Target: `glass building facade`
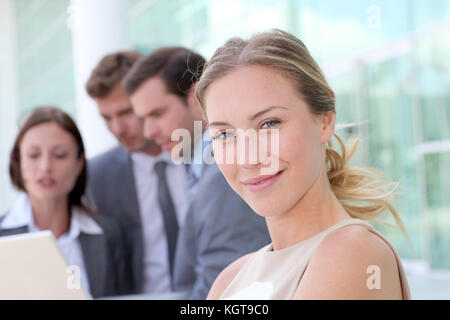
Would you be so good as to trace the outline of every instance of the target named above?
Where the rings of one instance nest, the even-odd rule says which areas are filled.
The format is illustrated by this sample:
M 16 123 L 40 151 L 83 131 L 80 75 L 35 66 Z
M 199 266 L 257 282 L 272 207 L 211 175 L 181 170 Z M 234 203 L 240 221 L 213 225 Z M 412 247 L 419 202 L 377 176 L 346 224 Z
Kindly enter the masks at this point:
M 217 47 L 233 36 L 247 37 L 254 33 L 273 28 L 281 28 L 301 38 L 324 71 L 337 96 L 337 122 L 343 126 L 336 132 L 346 139 L 359 138 L 360 144 L 352 163 L 359 166 L 371 166 L 382 170 L 399 183 L 395 206 L 405 225 L 414 248 L 413 253 L 399 229 L 379 224 L 375 226 L 392 242 L 402 258 L 423 261 L 433 269 L 450 269 L 450 58 L 450 2 L 446 0 L 380 0 L 376 1 L 358 0 L 125 0 L 127 5 L 126 16 L 129 47 L 138 49 L 145 53 L 162 46 L 180 45 L 195 49 L 209 59 Z M 76 118 L 72 37 L 70 28 L 71 6 L 70 0 L 14 0 L 16 43 L 18 55 L 17 116 L 37 105 L 46 104 L 58 105 Z M 0 191 L 10 189 L 6 168 L 2 168 Z M 1 210 L 7 210 L 11 199 L 1 199 L 3 192 L 0 192 Z M 387 222 L 393 223 L 393 219 L 386 217 Z
M 72 43 L 71 32 L 67 25 L 70 0 L 43 1 L 15 0 L 16 21 L 18 64 L 19 109 L 23 113 L 37 105 L 52 104 L 59 106 L 75 117 L 74 70 L 72 52 Z

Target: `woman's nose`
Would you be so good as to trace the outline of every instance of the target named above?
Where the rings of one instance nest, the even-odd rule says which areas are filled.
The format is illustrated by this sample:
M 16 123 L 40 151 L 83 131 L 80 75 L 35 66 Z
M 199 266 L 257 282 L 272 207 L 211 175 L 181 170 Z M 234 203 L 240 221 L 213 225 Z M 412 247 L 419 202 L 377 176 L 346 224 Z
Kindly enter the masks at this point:
M 238 164 L 244 168 L 252 169 L 261 165 L 261 161 L 258 150 L 259 150 L 259 145 L 258 138 L 257 134 L 247 130 L 247 131 L 242 134 L 238 134 L 237 143 L 237 151 L 236 149 L 237 156 L 237 160 Z
M 240 163 L 243 168 L 247 168 L 252 169 L 256 167 L 272 167 L 273 165 L 278 166 L 278 161 L 273 161 L 278 159 L 279 147 L 279 138 L 278 134 L 274 134 L 268 135 L 264 132 L 259 132 L 254 136 L 246 137 L 245 141 L 245 145 L 238 148 L 237 154 L 242 158 Z M 243 143 L 241 140 L 241 144 Z
M 47 155 L 43 155 L 40 160 L 39 165 L 40 170 L 44 172 L 48 172 L 51 171 L 52 165 L 52 161 L 51 156 Z

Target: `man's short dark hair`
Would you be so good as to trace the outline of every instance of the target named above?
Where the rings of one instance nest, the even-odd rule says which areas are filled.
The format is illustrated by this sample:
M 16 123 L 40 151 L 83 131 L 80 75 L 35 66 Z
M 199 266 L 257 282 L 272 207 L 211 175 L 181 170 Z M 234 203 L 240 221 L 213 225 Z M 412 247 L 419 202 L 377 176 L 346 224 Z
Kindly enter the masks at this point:
M 138 51 L 131 50 L 127 51 L 120 51 L 106 55 L 101 59 L 93 70 L 86 84 L 86 90 L 91 98 L 103 98 L 109 95 L 109 94 L 117 84 L 121 82 L 125 76 L 139 59 L 143 57 L 143 54 Z
M 165 82 L 168 92 L 176 95 L 186 100 L 189 91 L 194 83 L 199 80 L 205 64 L 205 59 L 198 53 L 182 47 L 165 47 L 157 50 L 149 54 L 137 62 L 123 80 L 122 84 L 128 95 L 132 95 L 144 82 L 153 77 L 158 76 Z

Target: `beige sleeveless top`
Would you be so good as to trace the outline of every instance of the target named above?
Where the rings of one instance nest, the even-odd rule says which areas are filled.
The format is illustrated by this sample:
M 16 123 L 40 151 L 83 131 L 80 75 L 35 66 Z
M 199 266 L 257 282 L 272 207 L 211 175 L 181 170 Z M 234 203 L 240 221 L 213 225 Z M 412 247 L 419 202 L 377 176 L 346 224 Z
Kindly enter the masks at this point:
M 323 231 L 292 246 L 279 250 L 273 251 L 272 244 L 267 245 L 253 255 L 244 265 L 229 285 L 221 295 L 221 299 L 225 299 L 262 300 L 267 299 L 282 300 L 292 299 L 313 254 L 315 250 L 325 237 L 332 232 L 347 225 L 360 225 L 368 228 L 368 230 L 375 234 L 385 241 L 392 250 L 397 261 L 398 268 L 402 289 L 403 299 L 411 300 L 409 285 L 400 258 L 395 250 L 385 237 L 378 232 L 371 224 L 360 219 L 347 219 L 336 224 Z

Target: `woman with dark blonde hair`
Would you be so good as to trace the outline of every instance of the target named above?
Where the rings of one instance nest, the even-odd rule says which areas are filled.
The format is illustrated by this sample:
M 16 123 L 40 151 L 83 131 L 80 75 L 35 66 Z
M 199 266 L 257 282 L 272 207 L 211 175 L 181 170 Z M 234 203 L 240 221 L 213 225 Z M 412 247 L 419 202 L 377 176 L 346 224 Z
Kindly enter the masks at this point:
M 229 184 L 258 214 L 265 217 L 272 240 L 271 244 L 232 263 L 217 278 L 209 294 L 210 299 L 410 299 L 409 287 L 399 256 L 387 239 L 365 220 L 376 221 L 376 217 L 387 211 L 391 212 L 397 223 L 406 235 L 402 222 L 392 205 L 392 195 L 396 185 L 381 173 L 372 169 L 352 167 L 348 163 L 356 148 L 356 142 L 347 152 L 342 141 L 335 133 L 335 96 L 319 67 L 301 41 L 290 34 L 280 30 L 273 30 L 252 36 L 248 41 L 233 37 L 217 50 L 205 68 L 196 89 L 196 95 L 208 122 L 216 161 Z M 242 136 L 240 132 L 252 130 L 259 136 L 275 137 L 268 146 L 258 142 L 259 155 L 254 155 L 248 147 L 243 150 L 236 149 Z M 342 155 L 335 150 L 331 140 L 334 135 L 342 149 Z M 222 161 L 222 155 L 235 155 L 233 161 Z M 245 161 L 238 162 L 236 157 L 245 155 Z
M 87 177 L 84 145 L 78 128 L 71 118 L 65 112 L 53 107 L 39 107 L 34 110 L 20 129 L 11 152 L 9 170 L 12 183 L 22 193 L 14 205 L 0 221 L 0 237 L 43 230 L 51 230 L 56 239 L 59 247 L 70 265 L 79 266 L 81 286 L 95 297 L 125 294 L 126 290 L 123 284 L 127 276 L 121 232 L 115 221 L 93 213 L 82 201 Z

